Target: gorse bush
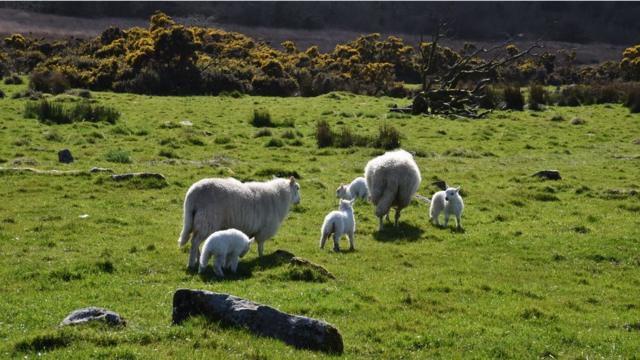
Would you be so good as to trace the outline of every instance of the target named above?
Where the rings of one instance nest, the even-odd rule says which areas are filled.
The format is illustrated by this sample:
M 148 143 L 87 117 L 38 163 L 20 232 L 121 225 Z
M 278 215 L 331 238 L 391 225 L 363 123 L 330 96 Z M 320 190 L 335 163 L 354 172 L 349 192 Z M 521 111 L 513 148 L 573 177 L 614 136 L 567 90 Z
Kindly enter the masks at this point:
M 4 84 L 11 85 L 16 85 L 23 84 L 23 81 L 21 77 L 16 74 L 11 74 L 11 75 L 5 78 L 4 80 Z
M 128 152 L 119 149 L 117 150 L 111 150 L 105 154 L 105 160 L 110 162 L 119 163 L 131 163 L 132 161 Z
M 24 115 L 27 118 L 36 118 L 40 121 L 45 123 L 62 124 L 68 124 L 74 122 L 86 121 L 91 122 L 99 122 L 103 121 L 114 125 L 121 114 L 115 109 L 107 106 L 95 105 L 85 102 L 79 102 L 69 107 L 57 102 L 45 100 L 41 100 L 38 102 L 29 102 L 25 104 Z
M 264 109 L 254 109 L 253 115 L 251 119 L 251 124 L 255 127 L 273 127 L 275 126 L 271 119 L 271 116 L 268 110 Z
M 505 109 L 519 110 L 523 110 L 524 106 L 524 98 L 521 92 L 519 87 L 513 86 L 508 86 L 504 88 L 503 94 L 503 98 L 505 103 Z

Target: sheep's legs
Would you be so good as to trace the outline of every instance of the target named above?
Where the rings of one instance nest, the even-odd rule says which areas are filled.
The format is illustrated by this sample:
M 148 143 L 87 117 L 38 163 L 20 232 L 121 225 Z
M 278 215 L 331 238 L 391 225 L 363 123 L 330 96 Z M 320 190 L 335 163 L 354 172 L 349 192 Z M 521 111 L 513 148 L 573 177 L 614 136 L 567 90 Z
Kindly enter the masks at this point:
M 195 233 L 192 238 L 191 241 L 191 247 L 189 260 L 188 264 L 188 268 L 190 269 L 194 269 L 198 267 L 199 257 L 200 259 L 200 252 L 199 248 L 201 241 L 199 234 Z
M 394 226 L 397 227 L 398 225 L 401 212 L 401 210 L 400 208 L 396 208 L 395 213 Z
M 445 218 L 444 227 L 447 227 L 448 225 L 450 214 L 445 211 L 445 216 L 444 214 Z
M 263 256 L 264 248 L 264 240 L 258 240 L 258 253 L 259 257 L 261 257 Z
M 350 246 L 349 250 L 355 250 L 354 237 L 354 232 L 349 232 L 348 235 Z
M 461 216 L 457 214 L 455 215 L 456 217 L 456 224 L 458 230 L 462 229 L 461 220 Z

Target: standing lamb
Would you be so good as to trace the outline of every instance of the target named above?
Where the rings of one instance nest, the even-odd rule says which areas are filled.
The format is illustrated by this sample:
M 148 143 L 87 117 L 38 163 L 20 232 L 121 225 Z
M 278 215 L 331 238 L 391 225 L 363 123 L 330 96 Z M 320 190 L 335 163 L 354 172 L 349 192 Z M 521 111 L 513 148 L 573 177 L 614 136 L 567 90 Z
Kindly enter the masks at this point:
M 336 196 L 342 199 L 351 200 L 357 198 L 359 198 L 366 201 L 368 197 L 368 191 L 366 181 L 364 177 L 358 177 L 352 181 L 349 185 L 343 184 L 338 187 L 336 191 Z
M 199 262 L 199 273 L 203 273 L 207 266 L 209 260 L 212 255 L 215 255 L 214 271 L 217 276 L 221 277 L 225 276 L 222 270 L 224 268 L 230 269 L 232 273 L 236 272 L 239 260 L 242 257 L 248 252 L 251 242 L 247 235 L 236 229 L 229 229 L 217 231 L 212 234 L 205 240 Z
M 350 250 L 354 250 L 355 220 L 353 210 L 353 204 L 355 200 L 343 200 L 340 200 L 339 210 L 330 212 L 325 218 L 321 230 L 320 248 L 323 249 L 326 241 L 331 234 L 333 234 L 334 246 L 334 251 L 339 252 L 339 241 L 343 234 L 347 234 L 350 245 Z
M 450 187 L 443 191 L 438 191 L 432 196 L 430 208 L 430 219 L 433 219 L 435 225 L 440 226 L 439 220 L 439 216 L 442 211 L 444 211 L 445 222 L 443 226 L 448 227 L 449 218 L 452 213 L 456 218 L 457 229 L 462 229 L 461 220 L 461 216 L 464 209 L 464 203 L 459 193 L 460 187 L 456 188 Z
M 203 179 L 193 184 L 186 193 L 184 204 L 184 225 L 178 242 L 181 248 L 187 243 L 191 234 L 191 250 L 188 264 L 188 268 L 195 268 L 198 262 L 199 254 L 199 246 L 203 239 L 216 231 L 233 228 L 238 229 L 257 242 L 259 256 L 263 256 L 264 242 L 275 235 L 288 212 L 291 204 L 296 204 L 300 203 L 299 185 L 292 176 L 290 179 L 275 179 L 265 182 L 253 182 L 243 183 L 233 178 L 221 179 L 217 178 Z
M 412 198 L 418 189 L 421 181 L 421 176 L 418 167 L 411 154 L 401 149 L 388 152 L 369 161 L 365 168 L 365 176 L 372 203 L 376 206 L 375 214 L 379 219 L 379 230 L 383 230 L 383 216 L 388 215 L 390 208 L 395 206 L 395 226 L 397 226 L 400 216 L 401 210 L 409 205 Z

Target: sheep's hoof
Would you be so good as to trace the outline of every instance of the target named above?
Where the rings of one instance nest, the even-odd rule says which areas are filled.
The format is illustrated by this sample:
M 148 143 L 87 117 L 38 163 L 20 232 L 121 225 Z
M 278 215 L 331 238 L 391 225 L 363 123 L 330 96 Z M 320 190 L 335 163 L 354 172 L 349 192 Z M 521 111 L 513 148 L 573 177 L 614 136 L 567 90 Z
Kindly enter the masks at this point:
M 333 248 L 334 252 L 340 252 L 340 251 L 339 247 L 335 247 Z

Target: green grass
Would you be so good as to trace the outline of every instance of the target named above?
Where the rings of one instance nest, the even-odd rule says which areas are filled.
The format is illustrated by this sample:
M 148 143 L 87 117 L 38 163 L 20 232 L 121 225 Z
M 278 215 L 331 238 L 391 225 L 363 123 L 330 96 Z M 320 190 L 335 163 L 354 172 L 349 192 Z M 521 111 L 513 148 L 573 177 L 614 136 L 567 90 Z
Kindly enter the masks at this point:
M 77 176 L 0 172 L 0 358 L 36 357 L 39 352 L 53 358 L 174 358 L 303 359 L 329 356 L 291 348 L 281 342 L 194 318 L 179 326 L 171 326 L 171 297 L 177 288 L 194 288 L 234 294 L 290 312 L 323 319 L 339 327 L 345 343 L 344 358 L 621 358 L 638 356 L 640 319 L 639 162 L 640 115 L 631 115 L 623 106 L 549 107 L 543 112 L 496 112 L 484 120 L 464 121 L 422 116 L 392 116 L 387 108 L 395 99 L 332 94 L 315 98 L 213 97 L 159 97 L 95 92 L 95 103 L 113 107 L 122 113 L 118 124 L 79 123 L 50 126 L 22 116 L 26 99 L 0 99 L 0 158 L 2 167 L 29 166 L 40 169 L 87 170 L 94 166 L 111 168 L 116 172 L 145 171 L 165 174 L 167 184 L 114 182 L 105 174 Z M 336 276 L 335 280 L 281 262 L 257 259 L 255 247 L 240 263 L 239 274 L 223 280 L 186 273 L 187 252 L 176 247 L 182 224 L 182 200 L 189 185 L 202 178 L 215 176 L 259 180 L 295 173 L 300 176 L 302 203 L 292 209 L 275 238 L 265 244 L 267 255 L 280 248 L 323 266 Z M 337 206 L 335 187 L 361 175 L 366 162 L 383 150 L 362 147 L 317 149 L 315 138 L 316 120 L 324 119 L 335 129 L 348 125 L 353 133 L 375 137 L 381 124 L 390 123 L 402 134 L 402 147 L 415 153 L 423 178 L 419 192 L 425 196 L 435 190 L 430 184 L 436 177 L 463 188 L 465 202 L 464 233 L 429 225 L 427 205 L 417 201 L 403 211 L 400 227 L 378 233 L 372 205 L 356 202 L 356 251 L 340 253 L 317 249 L 322 218 Z M 248 122 L 256 108 L 266 108 L 274 119 L 295 119 L 294 130 L 303 146 L 266 147 L 267 138 L 255 138 L 257 129 Z M 126 328 L 110 329 L 98 325 L 61 329 L 56 326 L 74 308 L 99 305 L 121 313 L 128 321 Z M 564 180 L 556 182 L 541 181 L 528 176 L 541 169 L 559 169 Z M 77 161 L 68 165 L 57 164 L 57 150 L 68 146 Z M 108 161 L 105 155 L 116 149 L 129 154 L 130 163 Z M 549 120 L 556 115 L 586 119 L 583 126 Z M 0 85 L 8 95 L 27 85 Z M 274 140 L 285 132 L 274 130 Z M 179 125 L 187 119 L 193 126 Z

